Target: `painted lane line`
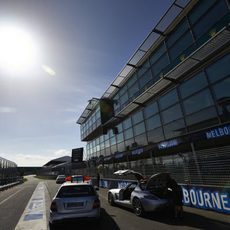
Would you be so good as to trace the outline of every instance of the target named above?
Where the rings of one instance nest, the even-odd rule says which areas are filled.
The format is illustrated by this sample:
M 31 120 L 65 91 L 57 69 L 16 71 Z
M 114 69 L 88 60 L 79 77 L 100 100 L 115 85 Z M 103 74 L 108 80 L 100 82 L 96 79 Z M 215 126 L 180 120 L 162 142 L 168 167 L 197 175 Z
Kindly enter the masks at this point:
M 34 230 L 47 230 L 46 206 L 45 203 L 45 196 L 46 188 L 44 182 L 40 182 L 37 186 L 32 195 L 20 219 L 15 229 L 16 230 L 29 230 L 27 229 Z
M 19 190 L 5 199 L 4 200 L 0 202 L 0 206 L 1 205 L 8 200 L 14 196 L 18 193 L 24 189 L 21 189 Z

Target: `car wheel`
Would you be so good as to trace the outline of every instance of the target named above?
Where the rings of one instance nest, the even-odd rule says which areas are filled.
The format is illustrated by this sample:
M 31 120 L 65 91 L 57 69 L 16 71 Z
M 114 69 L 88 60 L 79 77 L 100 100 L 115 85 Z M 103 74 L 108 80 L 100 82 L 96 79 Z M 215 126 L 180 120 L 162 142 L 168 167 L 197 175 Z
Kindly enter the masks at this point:
M 114 206 L 115 205 L 113 196 L 110 192 L 108 195 L 108 201 L 111 206 Z
M 144 215 L 144 211 L 140 200 L 138 198 L 134 198 L 133 202 L 133 206 L 134 212 L 137 216 L 143 216 Z

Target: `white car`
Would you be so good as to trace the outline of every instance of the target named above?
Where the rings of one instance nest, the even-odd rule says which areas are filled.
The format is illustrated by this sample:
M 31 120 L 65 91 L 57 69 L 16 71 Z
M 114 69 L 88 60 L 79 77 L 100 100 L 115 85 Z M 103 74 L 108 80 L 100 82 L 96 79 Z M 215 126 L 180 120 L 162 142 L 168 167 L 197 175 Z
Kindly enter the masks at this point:
M 130 183 L 124 188 L 110 189 L 108 192 L 108 202 L 112 205 L 117 205 L 122 206 L 133 209 L 137 216 L 143 216 L 147 212 L 151 212 L 164 209 L 167 210 L 172 210 L 173 204 L 171 196 L 171 191 L 167 189 L 166 185 L 167 181 L 167 173 L 160 173 L 153 175 L 148 179 L 147 179 L 141 174 L 132 170 L 119 170 L 113 174 L 120 175 L 125 175 L 132 174 L 136 176 L 137 180 L 138 181 Z
M 54 197 L 51 204 L 49 222 L 51 227 L 56 223 L 61 222 L 67 220 L 90 219 L 95 221 L 99 223 L 100 219 L 100 201 L 97 193 L 93 186 L 87 183 L 63 183 Z

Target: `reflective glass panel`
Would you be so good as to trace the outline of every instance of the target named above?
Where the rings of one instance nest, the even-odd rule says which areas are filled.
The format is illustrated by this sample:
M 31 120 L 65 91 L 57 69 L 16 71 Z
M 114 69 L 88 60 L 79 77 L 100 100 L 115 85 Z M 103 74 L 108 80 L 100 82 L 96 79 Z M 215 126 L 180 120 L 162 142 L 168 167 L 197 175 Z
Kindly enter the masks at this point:
M 159 114 L 156 115 L 151 117 L 146 120 L 146 129 L 149 130 L 154 129 L 162 125 L 161 124 L 161 123 Z
M 127 118 L 127 119 L 123 121 L 123 125 L 124 129 L 127 129 L 131 127 L 132 125 L 131 117 Z
M 194 25 L 193 30 L 196 38 L 198 38 L 202 36 L 205 32 L 212 28 L 213 25 L 218 21 L 226 14 L 228 13 L 228 10 L 225 2 L 221 0 L 219 0 L 215 6 L 211 9 L 210 9 L 206 15 L 197 22 L 198 23 Z
M 146 104 L 148 105 L 144 108 L 144 112 L 145 118 L 147 118 L 153 115 L 158 112 L 158 107 L 156 102 L 153 103 L 149 104 Z
M 190 79 L 185 82 L 181 84 L 180 89 L 181 97 L 184 98 L 192 94 L 206 86 L 208 85 L 207 80 L 205 75 L 204 72 L 201 72 L 199 73 Z
M 217 100 L 218 107 L 219 113 L 221 117 L 222 122 L 225 122 L 230 120 L 230 77 L 227 78 L 213 86 L 214 90 Z
M 168 47 L 171 47 L 174 42 L 182 36 L 189 28 L 188 29 L 188 24 L 186 19 L 184 19 L 170 34 L 169 36 L 168 34 L 167 41 L 166 40 Z
M 173 121 L 173 122 L 166 125 L 164 127 L 165 138 L 167 139 L 172 138 L 176 136 L 179 136 L 185 134 L 186 130 L 185 132 L 185 124 L 183 119 L 179 119 L 181 120 Z
M 143 121 L 143 113 L 141 109 L 140 111 L 139 111 L 132 115 L 132 118 L 133 124 L 136 124 L 142 121 Z
M 210 127 L 211 125 L 218 124 L 219 122 L 217 116 L 216 111 L 214 107 L 209 107 L 209 108 L 202 110 L 196 113 L 192 114 L 188 116 L 186 116 L 186 123 L 188 127 L 189 131 L 199 130 L 206 127 Z
M 214 82 L 221 79 L 226 76 L 229 75 L 230 71 L 230 56 L 229 54 L 225 56 L 217 61 L 206 69 L 207 73 L 209 77 L 210 82 Z
M 166 110 L 162 112 L 162 117 L 164 125 L 165 124 L 174 120 L 178 120 L 177 119 L 182 117 L 182 113 L 181 108 L 179 104 L 177 104 L 173 106 Z
M 136 97 L 139 91 L 139 86 L 137 81 L 136 83 L 131 86 L 128 90 L 129 94 L 129 98 L 134 97 Z
M 139 83 L 141 89 L 142 88 L 152 79 L 152 76 L 151 71 L 147 71 L 146 73 L 142 75 L 139 79 Z
M 176 90 L 177 89 L 174 89 L 172 90 L 168 93 L 162 96 L 159 100 L 159 104 L 161 109 L 164 109 L 177 102 L 178 100 L 178 96 Z
M 150 58 L 150 63 L 152 64 L 156 62 L 163 54 L 166 50 L 165 45 L 163 42 L 159 47 L 155 50 Z
M 216 0 L 201 0 L 203 1 L 198 1 L 197 5 L 196 5 L 188 15 L 189 17 L 190 23 L 193 24 L 206 12 L 211 5 L 213 5 L 214 2 L 216 2 Z
M 163 68 L 164 68 L 170 63 L 169 60 L 168 55 L 166 54 L 164 55 L 153 65 L 152 66 L 153 75 L 156 76 L 162 72 Z
M 186 114 L 190 114 L 192 113 L 200 110 L 210 106 L 213 105 L 213 101 L 211 96 L 209 90 L 205 90 L 185 100 L 184 99 L 183 105 L 184 103 L 185 112 Z
M 143 121 L 142 123 L 138 123 L 140 124 L 134 126 L 134 132 L 135 136 L 136 136 L 145 132 L 145 126 Z
M 172 60 L 173 60 L 179 56 L 182 55 L 184 50 L 190 46 L 193 42 L 192 34 L 191 34 L 189 30 L 186 34 L 185 34 L 178 40 L 177 41 L 169 50 L 169 53 Z
M 147 134 L 148 142 L 156 143 L 161 141 L 165 139 L 164 138 L 162 127 L 160 127 L 158 128 L 150 131 L 149 130 Z
M 132 128 L 128 129 L 124 131 L 125 140 L 128 139 L 132 138 L 133 136 L 133 132 Z

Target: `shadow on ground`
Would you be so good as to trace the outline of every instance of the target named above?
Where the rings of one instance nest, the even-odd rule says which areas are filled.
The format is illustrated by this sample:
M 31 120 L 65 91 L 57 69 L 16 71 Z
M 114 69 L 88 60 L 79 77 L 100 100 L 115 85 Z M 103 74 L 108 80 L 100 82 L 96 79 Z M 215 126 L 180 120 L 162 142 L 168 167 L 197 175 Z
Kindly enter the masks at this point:
M 101 219 L 100 223 L 98 223 L 91 221 L 87 220 L 83 221 L 67 221 L 58 224 L 53 227 L 52 226 L 52 230 L 65 230 L 78 229 L 89 230 L 87 229 L 100 230 L 118 230 L 120 229 L 110 215 L 102 208 L 101 211 Z
M 162 213 L 163 212 L 157 212 L 159 213 L 149 214 L 144 218 L 152 219 L 151 220 L 163 223 L 170 225 L 180 226 L 197 228 L 198 229 L 208 229 L 208 230 L 212 229 L 225 230 L 230 229 L 230 225 L 228 223 L 216 220 L 209 218 L 193 213 L 188 212 L 184 212 L 183 218 L 181 219 L 175 219 L 171 213 L 166 212 Z

